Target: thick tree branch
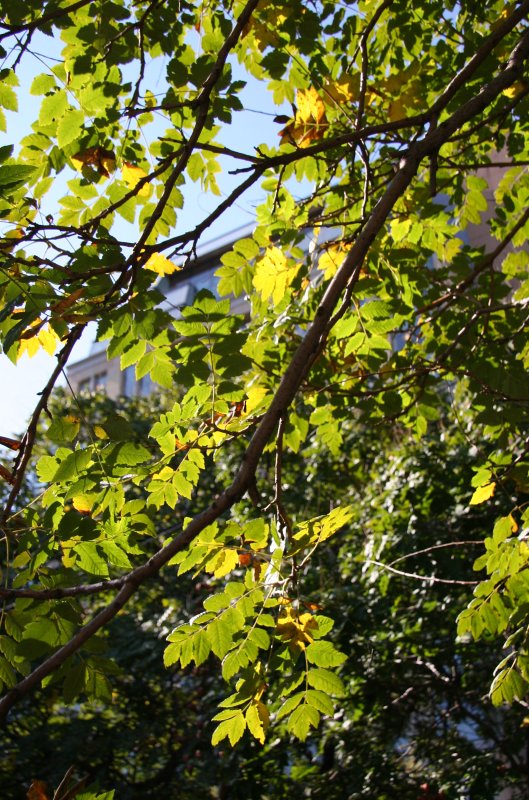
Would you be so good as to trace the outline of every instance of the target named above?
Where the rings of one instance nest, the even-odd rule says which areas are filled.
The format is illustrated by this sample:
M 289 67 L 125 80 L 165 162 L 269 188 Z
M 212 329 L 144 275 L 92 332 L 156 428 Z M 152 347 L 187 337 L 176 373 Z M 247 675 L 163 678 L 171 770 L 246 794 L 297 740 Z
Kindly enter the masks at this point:
M 117 589 L 121 587 L 127 580 L 127 575 L 122 577 L 90 584 L 81 584 L 76 586 L 47 589 L 11 588 L 0 587 L 0 597 L 8 599 L 25 598 L 29 598 L 37 600 L 49 600 L 62 599 L 68 597 L 72 597 L 87 596 Z

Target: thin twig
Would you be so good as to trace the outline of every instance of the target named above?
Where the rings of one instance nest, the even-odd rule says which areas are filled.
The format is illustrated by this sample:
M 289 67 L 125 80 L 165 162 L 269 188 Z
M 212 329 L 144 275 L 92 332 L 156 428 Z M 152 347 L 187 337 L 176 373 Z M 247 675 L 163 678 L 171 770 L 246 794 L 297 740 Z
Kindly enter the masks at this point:
M 477 585 L 480 581 L 468 581 L 452 579 L 445 579 L 434 576 L 426 576 L 415 573 L 399 570 L 387 564 L 374 560 L 369 559 L 364 563 L 374 565 L 382 568 L 390 572 L 390 573 L 428 583 L 438 583 L 450 585 L 469 585 L 473 586 Z

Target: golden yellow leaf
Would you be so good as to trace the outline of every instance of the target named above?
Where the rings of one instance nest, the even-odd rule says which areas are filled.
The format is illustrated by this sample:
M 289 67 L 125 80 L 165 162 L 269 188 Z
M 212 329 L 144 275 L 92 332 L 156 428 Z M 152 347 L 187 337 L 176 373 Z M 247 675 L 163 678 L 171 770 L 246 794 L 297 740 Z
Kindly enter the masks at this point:
M 140 180 L 146 177 L 147 173 L 142 169 L 127 162 L 125 162 L 121 170 L 123 181 L 128 185 L 130 189 L 134 189 Z M 152 186 L 148 183 L 147 183 L 141 187 L 137 194 L 141 197 L 149 197 L 152 191 Z
M 216 553 L 214 557 L 207 562 L 205 566 L 205 570 L 212 573 L 217 579 L 225 576 L 239 565 L 239 557 L 236 549 L 225 548 L 220 551 L 220 553 Z
M 92 503 L 87 495 L 81 494 L 82 495 L 77 495 L 72 498 L 72 504 L 75 509 L 79 512 L 83 514 L 89 514 L 92 509 Z
M 390 75 L 376 86 L 374 93 L 368 92 L 366 96 L 366 104 L 371 105 L 376 104 L 380 98 L 388 102 L 387 114 L 391 122 L 405 118 L 410 110 L 420 109 L 424 80 L 418 77 L 417 73 L 420 68 L 420 64 L 414 64 L 397 73 Z
M 503 95 L 509 98 L 509 99 L 513 99 L 527 91 L 528 86 L 525 81 L 517 81 L 503 91 Z
M 338 245 L 330 245 L 320 257 L 318 263 L 318 267 L 324 274 L 325 279 L 332 278 L 335 274 L 343 261 L 346 253 L 350 249 L 350 245 L 346 246 Z
M 253 283 L 255 288 L 264 300 L 271 298 L 276 306 L 284 297 L 297 274 L 300 268 L 299 264 L 290 264 L 282 250 L 274 246 L 268 248 L 261 259 L 257 260 Z
M 37 335 L 37 339 L 42 348 L 50 355 L 54 354 L 60 339 L 53 329 L 48 325 L 41 329 Z
M 331 100 L 340 105 L 344 103 L 349 103 L 353 101 L 358 97 L 360 85 L 360 78 L 358 74 L 352 75 L 345 74 L 339 80 L 326 82 L 324 89 L 324 100 Z
M 253 736 L 263 745 L 265 741 L 265 733 L 269 723 L 269 714 L 265 705 L 260 701 L 254 701 L 249 706 L 246 712 L 245 717 L 248 729 Z
M 29 339 L 22 339 L 20 342 L 17 357 L 18 362 L 24 354 L 27 353 L 28 357 L 31 358 L 37 353 L 40 348 L 40 345 L 36 337 Z
M 406 113 L 404 103 L 402 98 L 398 98 L 390 102 L 388 109 L 388 116 L 390 121 L 395 121 L 406 118 Z
M 309 147 L 312 142 L 322 138 L 323 134 L 323 126 L 317 126 L 313 123 L 307 124 L 303 123 L 298 125 L 293 121 L 280 132 L 281 139 L 279 143 L 284 144 L 289 143 L 294 144 L 301 148 Z
M 320 96 L 314 87 L 311 87 L 307 90 L 297 90 L 296 100 L 298 109 L 296 116 L 296 122 L 308 122 L 312 120 L 318 123 L 323 120 L 325 113 L 325 106 Z
M 108 439 L 109 437 L 105 430 L 102 426 L 96 425 L 95 425 L 93 429 L 94 434 L 97 438 L 102 439 Z
M 307 90 L 298 90 L 296 97 L 297 107 L 295 118 L 285 128 L 280 131 L 281 144 L 292 143 L 300 147 L 307 147 L 311 142 L 323 138 L 328 126 L 325 111 L 325 105 L 317 91 L 312 87 Z
M 251 414 L 260 407 L 264 399 L 268 393 L 268 389 L 262 386 L 252 386 L 247 391 L 244 415 L 247 416 Z
M 39 320 L 30 328 L 23 332 L 21 336 L 17 356 L 17 362 L 26 352 L 31 359 L 42 347 L 48 354 L 53 355 L 60 340 L 58 336 L 52 328 L 48 325 L 44 325 L 43 321 Z
M 314 638 L 310 631 L 318 628 L 318 623 L 314 616 L 309 612 L 305 612 L 301 614 L 291 606 L 282 611 L 278 619 L 276 629 L 277 633 L 282 637 L 283 641 L 288 642 L 291 649 L 296 650 L 304 650 L 308 644 L 312 643 Z
M 496 486 L 496 482 L 492 482 L 477 488 L 474 492 L 470 501 L 470 505 L 475 505 L 480 504 L 491 498 L 494 494 Z
M 182 268 L 175 264 L 160 253 L 154 253 L 149 258 L 145 265 L 145 268 L 155 272 L 161 276 L 171 274 L 181 269 Z

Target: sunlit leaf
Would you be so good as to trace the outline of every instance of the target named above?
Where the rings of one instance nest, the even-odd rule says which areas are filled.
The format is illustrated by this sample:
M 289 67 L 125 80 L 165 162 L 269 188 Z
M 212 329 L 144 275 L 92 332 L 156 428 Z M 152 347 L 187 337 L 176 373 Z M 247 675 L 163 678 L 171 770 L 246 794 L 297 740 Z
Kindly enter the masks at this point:
M 172 274 L 181 269 L 181 268 L 168 259 L 161 253 L 153 253 L 149 258 L 145 264 L 145 268 L 154 272 L 161 276 Z
M 122 168 L 121 173 L 123 181 L 125 182 L 130 189 L 135 189 L 139 181 L 148 176 L 147 173 L 141 168 L 133 165 L 129 163 L 125 163 Z M 137 192 L 138 196 L 148 198 L 152 192 L 152 186 L 146 181 Z
M 495 481 L 482 486 L 478 487 L 474 492 L 470 501 L 470 505 L 477 505 L 482 503 L 494 496 L 496 485 Z

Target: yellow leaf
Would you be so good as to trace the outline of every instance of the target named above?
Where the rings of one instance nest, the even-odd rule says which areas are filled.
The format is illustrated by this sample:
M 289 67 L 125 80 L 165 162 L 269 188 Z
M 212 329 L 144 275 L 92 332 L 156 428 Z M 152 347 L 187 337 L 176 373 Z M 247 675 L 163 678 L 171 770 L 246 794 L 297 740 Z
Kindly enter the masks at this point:
M 53 355 L 60 340 L 58 336 L 52 328 L 48 325 L 41 329 L 37 335 L 37 339 L 40 345 L 49 355 Z
M 122 180 L 128 185 L 130 189 L 134 189 L 141 179 L 146 177 L 147 173 L 142 169 L 127 162 L 125 162 L 122 168 Z M 147 183 L 141 187 L 137 194 L 141 197 L 149 197 L 152 191 L 152 186 L 148 183 Z
M 529 85 L 524 81 L 516 81 L 510 86 L 503 90 L 503 95 L 509 98 L 509 99 L 513 99 L 527 91 Z
M 294 144 L 301 148 L 309 147 L 312 142 L 322 138 L 326 126 L 321 125 L 319 126 L 314 123 L 306 123 L 298 124 L 292 122 L 280 132 L 281 137 L 280 144 Z
M 171 480 L 175 472 L 172 468 L 165 464 L 160 471 L 152 475 L 153 481 L 159 481 L 166 482 Z
M 33 325 L 21 334 L 17 356 L 17 362 L 26 352 L 31 359 L 42 347 L 48 354 L 53 355 L 60 340 L 58 336 L 49 324 L 45 326 L 43 320 L 37 320 Z
M 388 113 L 389 119 L 391 122 L 406 118 L 406 113 L 403 98 L 401 97 L 395 100 L 391 101 L 388 108 Z
M 264 300 L 272 298 L 274 305 L 280 304 L 301 266 L 297 264 L 289 264 L 287 257 L 279 248 L 274 246 L 267 249 L 262 258 L 258 260 L 253 281 L 254 286 Z
M 220 554 L 215 565 L 211 569 L 209 561 L 205 569 L 213 572 L 214 577 L 220 578 L 225 576 L 239 565 L 238 554 L 236 549 L 224 549 Z
M 360 85 L 360 79 L 358 73 L 353 76 L 349 75 L 344 75 L 336 81 L 330 81 L 326 83 L 324 88 L 325 94 L 325 99 L 330 99 L 340 105 L 344 103 L 349 103 L 353 101 L 358 97 Z
M 108 439 L 109 437 L 105 430 L 102 426 L 96 425 L 95 425 L 93 429 L 94 434 L 97 438 L 102 439 Z
M 298 90 L 296 97 L 297 107 L 295 118 L 280 132 L 281 144 L 292 143 L 300 147 L 307 147 L 311 142 L 322 138 L 328 126 L 324 103 L 317 91 L 312 87 L 307 90 Z
M 245 410 L 244 415 L 248 416 L 261 406 L 268 393 L 268 389 L 262 386 L 252 386 L 247 390 Z
M 17 355 L 17 361 L 19 361 L 24 354 L 27 353 L 28 357 L 31 358 L 37 353 L 40 348 L 40 345 L 36 337 L 28 339 L 24 339 L 20 341 L 19 347 Z
M 72 504 L 75 509 L 79 512 L 84 514 L 88 514 L 92 509 L 92 503 L 87 495 L 81 494 L 82 495 L 77 495 L 72 498 Z
M 358 96 L 360 89 L 360 75 L 343 75 L 336 81 L 327 81 L 324 87 L 325 96 L 324 99 L 328 101 L 331 100 L 340 105 L 344 103 L 352 103 Z
M 305 649 L 307 644 L 313 643 L 313 636 L 310 631 L 318 628 L 318 623 L 314 616 L 310 613 L 306 612 L 301 614 L 290 606 L 283 611 L 278 618 L 276 629 L 277 633 L 282 637 L 283 641 L 288 642 L 290 649 L 299 651 Z
M 331 245 L 320 257 L 318 264 L 318 267 L 324 274 L 325 279 L 332 278 L 335 274 L 343 261 L 346 254 L 351 246 Z
M 296 100 L 298 108 L 296 115 L 296 122 L 308 122 L 312 120 L 318 123 L 323 120 L 325 113 L 325 106 L 320 96 L 314 87 L 310 87 L 307 91 L 299 90 L 297 92 Z
M 480 504 L 491 498 L 494 494 L 496 486 L 496 482 L 492 482 L 477 488 L 474 492 L 470 501 L 470 505 L 475 505 Z
M 17 228 L 6 233 L 5 237 L 0 240 L 0 250 L 4 252 L 12 252 L 19 240 L 23 237 L 24 233 L 23 229 Z
M 182 268 L 175 264 L 160 253 L 154 253 L 149 258 L 145 265 L 145 268 L 155 272 L 161 276 L 171 274 L 181 269 Z
M 261 744 L 264 744 L 265 738 L 265 733 L 269 723 L 269 715 L 266 706 L 260 701 L 256 702 L 252 701 L 245 714 L 246 723 L 249 731 Z

